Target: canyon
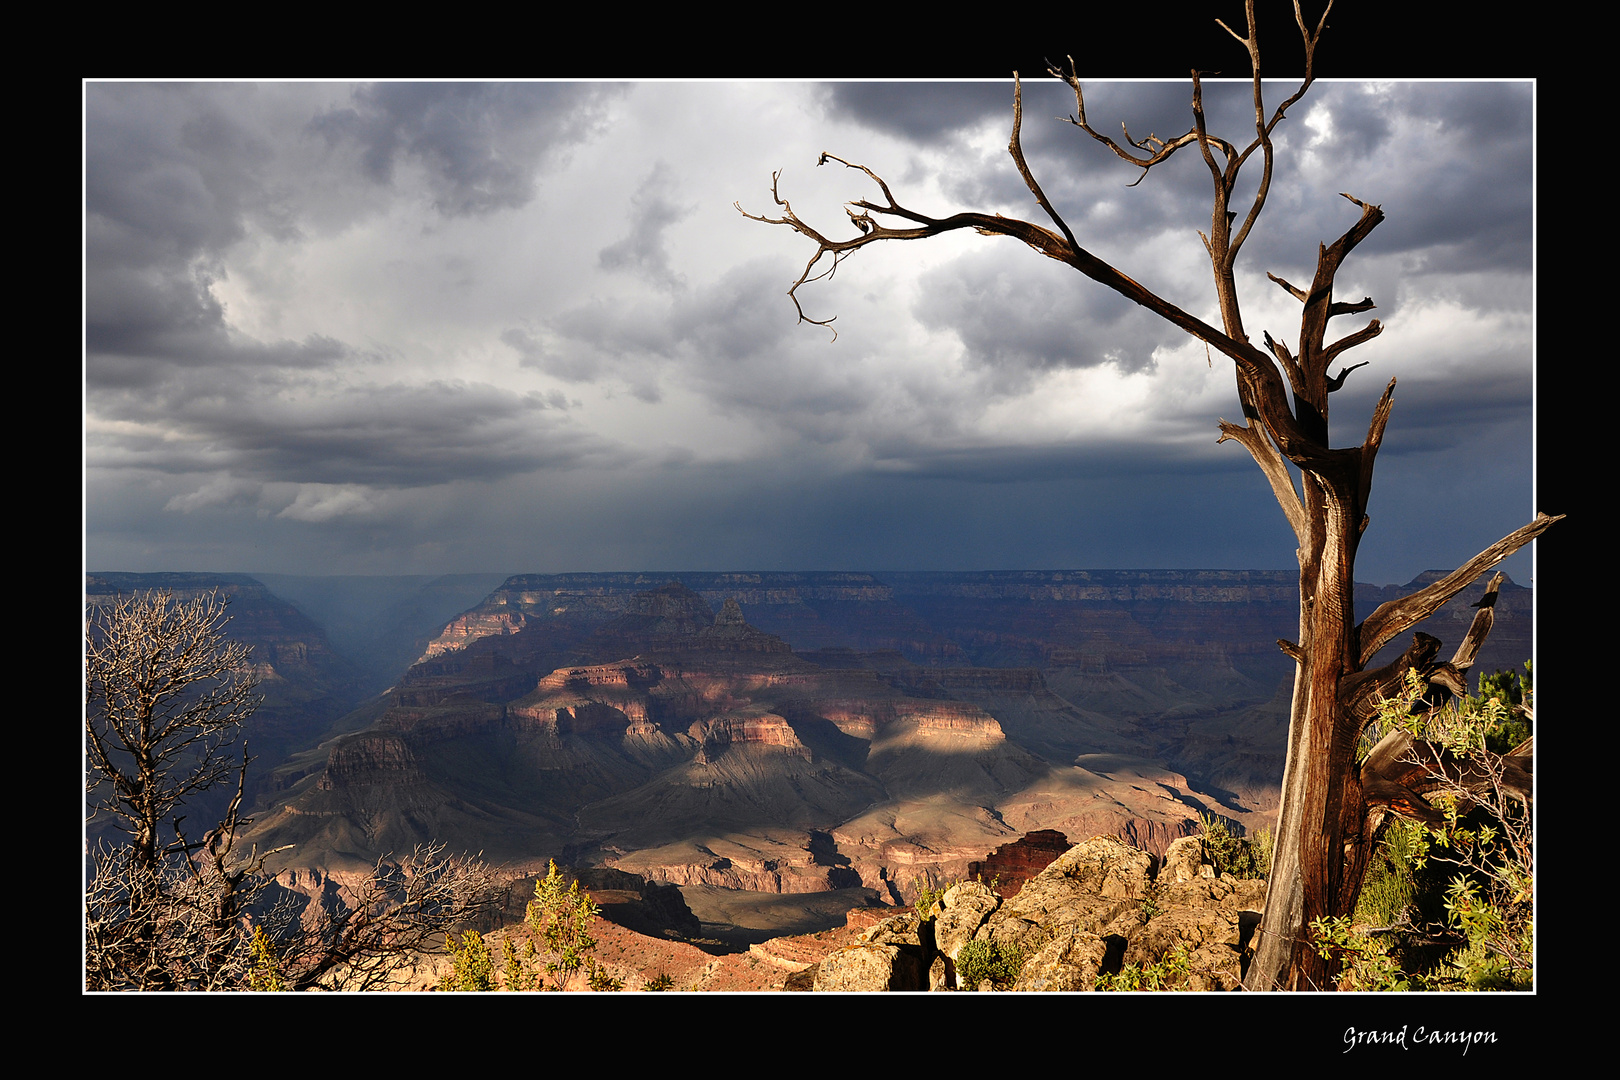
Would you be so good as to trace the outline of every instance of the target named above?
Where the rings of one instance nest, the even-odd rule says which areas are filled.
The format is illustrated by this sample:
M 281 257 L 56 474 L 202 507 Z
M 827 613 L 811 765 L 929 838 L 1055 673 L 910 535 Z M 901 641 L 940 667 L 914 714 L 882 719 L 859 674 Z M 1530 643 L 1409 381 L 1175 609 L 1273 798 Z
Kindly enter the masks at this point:
M 969 877 L 973 865 L 1027 833 L 1051 829 L 1074 840 L 1111 835 L 1159 857 L 1211 815 L 1251 833 L 1275 818 L 1292 672 L 1275 642 L 1295 632 L 1298 584 L 1280 571 L 1103 571 L 527 574 L 502 579 L 403 579 L 319 588 L 309 579 L 282 579 L 303 610 L 247 575 L 87 575 L 87 600 L 133 588 L 224 589 L 233 596 L 231 635 L 252 643 L 267 703 L 249 723 L 255 822 L 245 839 L 263 849 L 292 844 L 281 868 L 288 881 L 339 881 L 431 838 L 532 873 L 550 859 L 580 867 L 614 868 L 691 891 L 734 890 L 773 895 L 845 894 L 851 903 L 909 904 L 919 889 Z M 1498 623 L 1476 670 L 1517 667 L 1531 652 L 1531 592 L 1509 583 L 1497 604 Z M 1462 635 L 1479 583 L 1423 627 L 1451 645 Z M 350 651 L 372 659 L 359 665 L 335 649 L 321 624 L 347 611 Z M 1356 607 L 1370 611 L 1392 589 L 1358 585 Z M 352 609 L 357 595 L 396 614 L 368 622 Z M 415 662 L 387 673 L 401 655 Z

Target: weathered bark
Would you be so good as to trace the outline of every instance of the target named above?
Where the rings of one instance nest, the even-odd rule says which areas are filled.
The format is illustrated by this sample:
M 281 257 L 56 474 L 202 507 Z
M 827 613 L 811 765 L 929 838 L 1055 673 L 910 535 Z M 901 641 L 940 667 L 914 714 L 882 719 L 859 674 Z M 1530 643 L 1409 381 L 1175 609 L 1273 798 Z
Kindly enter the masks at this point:
M 1174 139 L 1116 140 L 1091 128 L 1072 59 L 1067 73 L 1052 69 L 1074 91 L 1076 110 L 1070 122 L 1145 173 L 1186 147 L 1196 147 L 1209 173 L 1213 193 L 1209 232 L 1200 234 L 1210 259 L 1220 327 L 1191 315 L 1087 251 L 1047 197 L 1025 161 L 1020 141 L 1022 106 L 1016 72 L 1010 154 L 1033 197 L 1057 229 L 996 215 L 969 212 L 935 219 L 899 204 L 885 181 L 870 169 L 824 152 L 818 164 L 835 162 L 863 173 L 878 186 L 883 200 L 854 199 L 845 210 L 858 235 L 838 241 L 807 225 L 771 185 L 781 217 L 744 214 L 764 223 L 786 226 L 816 242 L 816 250 L 789 291 L 802 321 L 829 327 L 833 319 L 809 319 L 798 299 L 799 287 L 833 273 L 844 259 L 873 242 L 920 239 L 961 229 L 1010 237 L 1116 291 L 1198 338 L 1233 361 L 1242 423 L 1220 420 L 1218 442 L 1236 441 L 1249 452 L 1267 479 L 1298 543 L 1300 610 L 1298 641 L 1278 643 L 1297 665 L 1279 821 L 1266 909 L 1246 983 L 1252 989 L 1328 989 L 1334 971 L 1311 947 L 1309 922 L 1353 909 L 1385 804 L 1371 803 L 1355 758 L 1367 694 L 1392 673 L 1365 673 L 1363 666 L 1381 646 L 1422 621 L 1484 572 L 1544 531 L 1556 518 L 1543 515 L 1485 550 L 1459 570 L 1409 597 L 1383 605 L 1360 626 L 1353 619 L 1354 558 L 1365 528 L 1374 462 L 1391 412 L 1395 380 L 1387 383 L 1360 445 L 1335 449 L 1328 444 L 1329 397 L 1359 363 L 1328 374 L 1333 361 L 1382 332 L 1378 319 L 1334 341 L 1326 340 L 1329 320 L 1374 309 L 1371 297 L 1347 303 L 1333 299 L 1335 277 L 1344 261 L 1384 218 L 1381 208 L 1345 194 L 1360 214 L 1342 236 L 1320 248 L 1313 279 L 1307 289 L 1267 275 L 1301 304 L 1300 331 L 1293 349 L 1264 332 L 1265 352 L 1254 346 L 1244 328 L 1236 277 L 1236 257 L 1267 201 L 1274 168 L 1273 131 L 1314 82 L 1313 57 L 1328 11 L 1311 28 L 1296 0 L 1295 17 L 1305 51 L 1304 77 L 1295 92 L 1268 114 L 1264 104 L 1254 1 L 1248 0 L 1246 37 L 1220 25 L 1247 50 L 1252 76 L 1254 137 L 1243 147 L 1207 132 L 1199 74 L 1193 74 L 1193 127 Z M 1263 175 L 1248 205 L 1233 207 L 1240 169 L 1257 156 Z M 1430 662 L 1440 644 L 1421 634 L 1398 671 Z M 885 225 L 884 218 L 909 223 L 907 227 Z

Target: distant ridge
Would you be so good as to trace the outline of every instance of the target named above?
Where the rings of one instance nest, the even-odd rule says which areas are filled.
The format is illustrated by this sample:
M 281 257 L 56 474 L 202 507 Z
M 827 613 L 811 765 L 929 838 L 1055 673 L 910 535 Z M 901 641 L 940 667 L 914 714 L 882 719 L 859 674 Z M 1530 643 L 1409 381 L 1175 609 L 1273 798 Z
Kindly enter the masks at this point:
M 201 591 L 216 587 L 234 587 L 264 588 L 264 584 L 248 574 L 235 573 L 187 572 L 159 572 L 143 573 L 121 572 L 90 572 L 85 575 L 85 588 L 87 596 L 98 597 L 139 590 L 166 588 L 179 592 Z

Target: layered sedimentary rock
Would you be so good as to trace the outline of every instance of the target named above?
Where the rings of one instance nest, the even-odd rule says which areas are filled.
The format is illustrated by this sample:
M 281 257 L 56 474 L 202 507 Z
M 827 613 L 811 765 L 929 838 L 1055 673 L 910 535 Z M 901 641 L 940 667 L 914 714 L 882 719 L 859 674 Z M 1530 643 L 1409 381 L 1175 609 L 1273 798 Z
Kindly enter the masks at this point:
M 314 699 L 331 699 L 329 711 L 353 704 L 353 666 L 332 648 L 323 629 L 295 607 L 276 596 L 254 578 L 238 574 L 169 573 L 90 573 L 85 576 L 86 604 L 93 608 L 111 602 L 116 596 L 165 589 L 181 602 L 215 591 L 228 600 L 225 636 L 252 646 L 252 664 L 267 700 L 260 710 L 266 720 L 288 710 L 288 702 L 306 704 Z
M 564 575 L 515 577 L 452 623 L 385 697 L 344 722 L 352 732 L 280 770 L 285 799 L 261 816 L 262 843 L 299 842 L 303 858 L 345 864 L 428 835 L 495 857 L 519 860 L 566 854 L 570 860 L 616 865 L 659 880 L 766 891 L 819 891 L 865 885 L 891 902 L 910 902 L 918 888 L 968 876 L 970 863 L 1032 829 L 1118 836 L 1158 856 L 1196 829 L 1201 811 L 1253 828 L 1274 811 L 1287 719 L 1289 665 L 1275 646 L 1297 623 L 1296 586 L 1290 574 L 1099 571 L 1021 574 L 780 574 Z M 1506 621 L 1524 617 L 1511 600 Z
M 1000 846 L 981 860 L 969 862 L 968 878 L 984 883 L 1004 899 L 1014 897 L 1024 884 L 1070 848 L 1067 836 L 1056 830 L 1044 829 L 1030 832 L 1012 843 Z
M 927 642 L 924 649 L 947 655 L 954 651 L 908 611 L 893 602 L 893 590 L 870 574 L 837 572 L 687 573 L 650 573 L 519 575 L 512 577 L 426 647 L 429 655 L 464 646 L 477 626 L 507 627 L 520 618 L 527 622 L 542 621 L 588 629 L 626 615 L 646 615 L 636 606 L 649 602 L 638 598 L 676 580 L 712 607 L 721 607 L 721 626 L 730 622 L 724 604 L 729 600 L 748 609 L 754 627 L 782 638 L 798 649 L 838 646 L 874 647 L 868 640 L 917 639 Z
M 566 851 L 570 860 L 614 864 L 663 881 L 768 891 L 821 891 L 864 885 L 899 903 L 925 883 L 963 874 L 969 861 L 1029 828 L 1077 826 L 1135 836 L 1156 849 L 1191 827 L 1202 804 L 1178 776 L 1146 784 L 1134 773 L 1123 782 L 1069 761 L 1075 748 L 1139 750 L 1129 739 L 1088 737 L 1095 724 L 1045 688 L 1040 672 L 954 668 L 931 677 L 894 652 L 842 653 L 828 666 L 795 656 L 780 639 L 750 625 L 733 597 L 715 613 L 701 596 L 679 584 L 665 584 L 618 605 L 619 613 L 588 628 L 528 616 L 517 633 L 491 633 L 424 659 L 372 708 L 366 726 L 324 747 L 325 761 L 297 760 L 285 770 L 287 796 L 261 817 L 252 839 L 263 846 L 300 845 L 296 859 L 349 867 L 374 855 L 375 845 L 431 838 L 520 862 Z M 1058 754 L 1034 753 L 1008 734 L 998 711 Z
M 1285 741 L 1287 692 L 1293 669 L 1275 642 L 1297 636 L 1297 575 L 1287 571 L 1173 570 L 987 571 L 983 572 L 619 574 L 529 575 L 512 578 L 465 618 L 507 628 L 518 617 L 579 635 L 631 611 L 637 593 L 675 577 L 713 606 L 732 598 L 747 606 L 752 625 L 777 636 L 822 667 L 873 668 L 914 696 L 946 697 L 984 704 L 993 695 L 996 716 L 1014 740 L 1048 758 L 1094 751 L 1135 752 L 1163 761 L 1226 802 L 1257 812 L 1274 812 Z M 1476 668 L 1515 668 L 1530 655 L 1529 591 L 1508 584 L 1497 604 L 1498 623 Z M 1453 647 L 1466 628 L 1478 588 L 1447 604 L 1427 628 Z M 1432 573 L 1402 587 L 1356 586 L 1357 613 L 1363 617 L 1382 601 L 1426 584 Z M 435 649 L 466 639 L 466 626 L 453 629 Z
M 521 611 L 476 611 L 462 614 L 451 620 L 437 636 L 429 642 L 421 659 L 429 660 L 446 652 L 462 649 L 478 639 L 493 636 L 504 636 L 517 633 L 527 625 L 527 619 Z

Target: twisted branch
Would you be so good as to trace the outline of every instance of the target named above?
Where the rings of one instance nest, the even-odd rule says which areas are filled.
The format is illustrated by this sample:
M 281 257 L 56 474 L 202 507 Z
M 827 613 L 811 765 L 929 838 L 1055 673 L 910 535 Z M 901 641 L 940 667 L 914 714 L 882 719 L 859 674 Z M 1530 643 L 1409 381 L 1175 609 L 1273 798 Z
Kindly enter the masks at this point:
M 1550 516 L 1539 512 L 1536 519 L 1488 547 L 1455 571 L 1425 588 L 1405 597 L 1382 604 L 1356 628 L 1360 644 L 1360 663 L 1364 664 L 1392 639 L 1431 615 L 1482 573 L 1533 540 L 1564 515 Z

